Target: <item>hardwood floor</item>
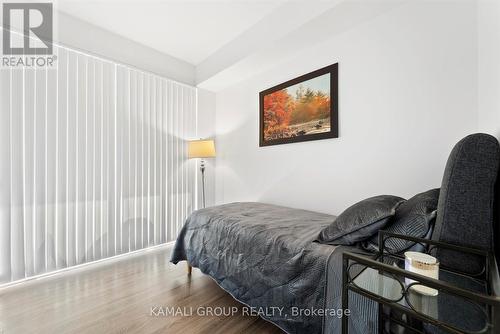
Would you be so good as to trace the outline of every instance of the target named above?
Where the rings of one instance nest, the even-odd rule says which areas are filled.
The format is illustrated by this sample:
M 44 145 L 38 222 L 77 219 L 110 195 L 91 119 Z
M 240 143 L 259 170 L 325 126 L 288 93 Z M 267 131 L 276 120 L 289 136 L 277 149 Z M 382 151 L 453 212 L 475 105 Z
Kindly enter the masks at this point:
M 194 268 L 191 276 L 187 276 L 187 267 L 185 262 L 174 265 L 169 262 L 170 254 L 170 247 L 164 247 L 115 261 L 80 269 L 37 281 L 32 281 L 0 291 L 0 334 L 20 333 L 184 333 L 283 333 L 279 328 L 257 317 L 242 315 L 240 304 L 224 291 L 211 279 Z M 203 316 L 196 314 L 204 312 L 212 307 L 223 307 L 226 311 L 233 307 L 238 307 L 237 315 Z M 185 314 L 192 312 L 193 316 L 163 315 L 161 310 L 181 310 Z

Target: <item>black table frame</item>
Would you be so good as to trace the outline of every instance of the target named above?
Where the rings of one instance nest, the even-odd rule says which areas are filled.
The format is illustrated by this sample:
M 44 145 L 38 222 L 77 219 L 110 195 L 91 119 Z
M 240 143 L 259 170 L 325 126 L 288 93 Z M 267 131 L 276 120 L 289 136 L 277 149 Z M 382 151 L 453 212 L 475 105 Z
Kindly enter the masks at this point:
M 395 234 L 385 231 L 379 231 L 379 251 L 375 258 L 349 252 L 343 253 L 342 283 L 342 309 L 344 313 L 342 320 L 342 334 L 348 334 L 348 316 L 345 316 L 345 312 L 348 308 L 348 295 L 349 291 L 359 294 L 378 303 L 378 323 L 379 333 L 383 333 L 384 321 L 387 320 L 404 327 L 415 333 L 422 333 L 421 331 L 406 323 L 392 317 L 385 319 L 383 312 L 383 306 L 385 305 L 392 309 L 399 311 L 414 319 L 431 324 L 452 334 L 469 334 L 451 325 L 420 313 L 413 309 L 358 287 L 353 282 L 354 278 L 350 278 L 349 270 L 353 263 L 359 264 L 390 275 L 412 279 L 422 284 L 446 293 L 486 305 L 489 324 L 480 333 L 494 333 L 493 329 L 500 329 L 500 297 L 491 295 L 491 291 L 488 287 L 489 294 L 478 293 L 457 287 L 449 283 L 431 278 L 380 262 L 381 258 L 388 255 L 394 256 L 395 254 L 384 252 L 386 239 L 393 238 L 401 239 L 421 244 L 426 245 L 428 250 L 435 248 L 441 248 L 459 252 L 481 256 L 485 258 L 485 265 L 481 274 L 489 287 L 490 267 L 496 263 L 493 254 L 486 251 L 430 240 Z M 460 275 L 471 276 L 464 273 L 444 267 L 449 271 Z M 407 289 L 401 292 L 406 298 Z

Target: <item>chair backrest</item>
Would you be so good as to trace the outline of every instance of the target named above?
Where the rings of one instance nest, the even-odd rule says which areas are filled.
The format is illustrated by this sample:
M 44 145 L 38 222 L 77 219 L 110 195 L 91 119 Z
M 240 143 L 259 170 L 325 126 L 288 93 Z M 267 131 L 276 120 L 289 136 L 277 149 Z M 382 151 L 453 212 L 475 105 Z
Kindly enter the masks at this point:
M 449 156 L 444 174 L 440 193 L 435 227 L 432 238 L 439 241 L 491 251 L 495 249 L 494 241 L 499 227 L 496 222 L 500 208 L 499 194 L 496 190 L 499 172 L 500 156 L 500 147 L 497 139 L 490 135 L 480 133 L 467 136 L 456 144 Z M 441 250 L 435 254 L 443 265 L 472 274 L 480 273 L 484 265 L 484 261 L 480 261 L 477 257 Z

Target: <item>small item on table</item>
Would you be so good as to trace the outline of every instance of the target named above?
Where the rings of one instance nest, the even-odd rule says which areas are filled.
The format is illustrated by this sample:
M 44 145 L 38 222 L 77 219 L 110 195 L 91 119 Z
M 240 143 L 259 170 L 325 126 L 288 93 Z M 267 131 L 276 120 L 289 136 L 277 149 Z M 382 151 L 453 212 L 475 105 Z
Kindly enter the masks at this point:
M 439 263 L 436 258 L 430 255 L 424 253 L 409 251 L 405 253 L 405 270 L 418 274 L 432 278 L 439 279 Z M 438 290 L 419 284 L 414 284 L 416 285 L 412 285 L 411 289 L 420 294 L 430 296 L 438 296 Z M 416 282 L 413 279 L 405 278 L 406 286 Z

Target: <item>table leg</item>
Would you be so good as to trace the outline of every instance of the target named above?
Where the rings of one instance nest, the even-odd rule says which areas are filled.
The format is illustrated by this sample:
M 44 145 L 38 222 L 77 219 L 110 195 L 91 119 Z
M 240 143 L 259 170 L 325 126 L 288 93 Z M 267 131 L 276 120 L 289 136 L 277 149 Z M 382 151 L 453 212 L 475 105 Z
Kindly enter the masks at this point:
M 378 332 L 379 334 L 383 334 L 384 333 L 383 328 L 384 330 L 383 312 L 383 305 L 382 303 L 378 303 Z
M 349 306 L 348 305 L 348 272 L 347 274 L 348 266 L 348 259 L 344 258 L 343 259 L 342 281 L 342 313 L 343 311 L 342 318 L 342 334 L 348 334 L 348 318 L 345 314 L 345 313 Z

